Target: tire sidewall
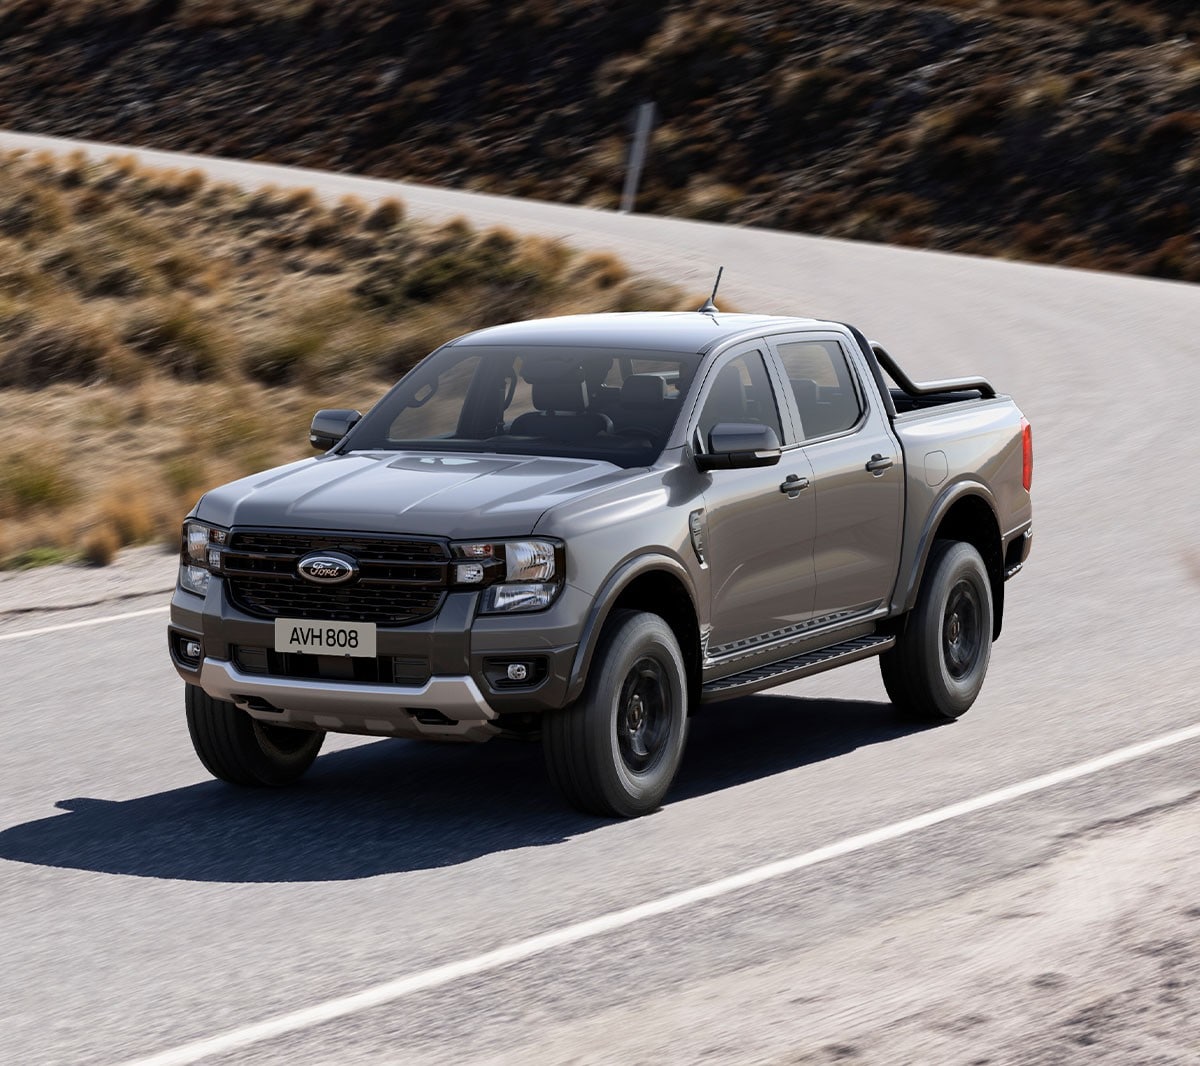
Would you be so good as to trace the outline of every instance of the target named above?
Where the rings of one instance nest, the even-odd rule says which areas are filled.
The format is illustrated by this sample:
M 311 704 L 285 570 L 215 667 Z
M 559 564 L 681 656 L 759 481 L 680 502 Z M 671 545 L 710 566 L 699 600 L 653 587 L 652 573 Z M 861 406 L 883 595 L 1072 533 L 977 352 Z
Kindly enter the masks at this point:
M 251 736 L 258 753 L 253 766 L 254 772 L 265 784 L 272 785 L 289 783 L 304 773 L 313 763 L 323 744 L 325 734 L 321 731 L 290 729 L 295 735 L 289 748 L 285 749 L 276 743 L 271 731 L 290 728 L 273 725 L 267 727 L 247 714 Z
M 688 720 L 686 674 L 682 656 L 673 633 L 662 619 L 650 614 L 631 614 L 619 622 L 603 654 L 599 671 L 593 674 L 587 699 L 589 745 L 602 756 L 598 761 L 601 789 L 612 807 L 627 816 L 647 813 L 659 807 L 678 771 L 686 738 Z M 636 772 L 626 765 L 617 739 L 617 728 L 623 684 L 629 672 L 641 657 L 651 657 L 661 667 L 670 699 L 668 719 L 669 731 L 664 749 L 652 765 L 642 772 Z
M 928 592 L 918 612 L 924 671 L 930 682 L 931 693 L 939 711 L 948 718 L 956 718 L 969 709 L 981 690 L 989 665 L 994 614 L 991 585 L 982 559 L 973 545 L 956 541 L 938 549 L 937 557 L 932 562 Z M 945 611 L 953 589 L 963 580 L 971 583 L 983 612 L 980 621 L 980 647 L 970 671 L 961 678 L 953 677 L 946 663 L 943 648 L 943 627 Z

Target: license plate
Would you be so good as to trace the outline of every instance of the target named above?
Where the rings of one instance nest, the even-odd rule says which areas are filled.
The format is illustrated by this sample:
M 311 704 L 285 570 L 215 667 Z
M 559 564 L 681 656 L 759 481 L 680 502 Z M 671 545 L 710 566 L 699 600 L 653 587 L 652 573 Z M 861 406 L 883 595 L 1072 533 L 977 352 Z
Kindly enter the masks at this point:
M 335 655 L 361 657 L 374 657 L 376 653 L 376 625 L 372 623 L 354 623 L 305 619 L 276 618 L 275 623 L 275 651 L 280 652 L 298 652 L 321 655 Z

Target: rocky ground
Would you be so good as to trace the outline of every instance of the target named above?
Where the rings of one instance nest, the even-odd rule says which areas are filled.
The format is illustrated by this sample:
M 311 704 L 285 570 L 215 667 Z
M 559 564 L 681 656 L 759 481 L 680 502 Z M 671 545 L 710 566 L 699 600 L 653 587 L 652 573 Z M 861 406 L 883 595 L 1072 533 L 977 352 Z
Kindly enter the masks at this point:
M 845 0 L 746 0 L 735 11 L 717 0 L 665 4 L 457 0 L 421 5 L 375 0 L 20 0 L 0 7 L 0 125 L 17 129 L 261 159 L 613 207 L 619 196 L 631 115 L 639 101 L 655 101 L 658 119 L 639 205 L 640 209 L 835 235 L 1200 280 L 1198 174 L 1200 170 L 1200 14 L 1189 0 L 922 0 L 903 4 Z

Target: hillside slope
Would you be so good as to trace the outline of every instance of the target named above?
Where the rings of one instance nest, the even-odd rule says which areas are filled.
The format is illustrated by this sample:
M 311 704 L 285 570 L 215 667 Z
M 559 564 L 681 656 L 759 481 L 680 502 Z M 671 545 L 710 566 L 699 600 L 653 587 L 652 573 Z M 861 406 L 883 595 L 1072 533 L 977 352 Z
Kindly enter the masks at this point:
M 734 13 L 717 0 L 651 5 L 631 1 L 449 0 L 422 5 L 376 0 L 20 0 L 0 6 L 0 125 L 18 129 L 262 159 L 576 202 L 616 205 L 633 107 L 645 99 L 657 103 L 659 115 L 639 208 L 836 235 L 1200 280 L 1200 204 L 1195 185 L 1200 163 L 1200 13 L 1189 0 L 917 0 L 904 4 L 817 0 L 745 0 Z

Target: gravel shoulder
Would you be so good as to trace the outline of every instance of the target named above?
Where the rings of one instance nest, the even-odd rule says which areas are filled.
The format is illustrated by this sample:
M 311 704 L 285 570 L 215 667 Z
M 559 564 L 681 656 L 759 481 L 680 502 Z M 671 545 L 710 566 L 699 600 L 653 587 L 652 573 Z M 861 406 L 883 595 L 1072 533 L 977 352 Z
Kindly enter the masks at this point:
M 957 1063 L 1038 1066 L 1066 1063 L 1157 1063 L 1181 1066 L 1200 1062 L 1200 905 L 1194 886 L 1200 879 L 1200 856 L 1193 845 L 1200 820 L 1200 794 L 1187 800 L 1065 838 L 1053 858 L 968 893 L 847 934 L 793 958 L 649 993 L 632 1012 L 628 1005 L 539 1035 L 536 1045 L 509 1047 L 494 1061 L 655 1062 L 738 1061 L 792 1066 L 834 1063 Z
M 120 553 L 108 567 L 95 567 L 82 564 L 60 564 L 24 571 L 0 572 L 0 633 L 68 622 L 90 613 L 112 613 L 150 596 L 161 596 L 163 605 L 174 587 L 178 560 L 177 552 L 156 545 L 131 548 Z

